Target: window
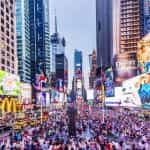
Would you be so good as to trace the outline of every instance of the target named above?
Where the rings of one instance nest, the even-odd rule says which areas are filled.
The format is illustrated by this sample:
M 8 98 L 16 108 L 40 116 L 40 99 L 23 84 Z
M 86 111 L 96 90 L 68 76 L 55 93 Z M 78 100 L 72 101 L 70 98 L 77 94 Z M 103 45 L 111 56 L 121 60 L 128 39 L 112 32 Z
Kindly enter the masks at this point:
M 2 64 L 5 64 L 5 60 L 3 58 L 1 61 Z
M 7 62 L 7 66 L 10 66 L 10 62 L 8 60 Z
M 14 49 L 10 50 L 12 51 L 12 54 L 14 54 Z
M 1 7 L 4 8 L 4 4 L 5 3 L 1 2 Z
M 7 43 L 9 44 L 9 39 L 7 39 Z
M 9 21 L 9 16 L 6 16 L 6 20 Z
M 7 48 L 8 53 L 10 49 L 8 45 Z
M 6 12 L 9 13 L 9 9 L 7 8 L 6 7 Z
M 5 67 L 4 66 L 0 67 L 3 69 L 1 70 L 5 70 Z
M 1 26 L 1 31 L 4 32 L 4 28 L 5 27 Z
M 14 23 L 12 19 L 11 21 L 11 25 L 15 24 Z
M 12 61 L 14 61 L 14 56 L 12 56 Z
M 4 20 L 5 19 L 1 18 L 1 23 L 4 24 Z
M 4 12 L 5 11 L 1 10 L 1 15 L 4 16 Z

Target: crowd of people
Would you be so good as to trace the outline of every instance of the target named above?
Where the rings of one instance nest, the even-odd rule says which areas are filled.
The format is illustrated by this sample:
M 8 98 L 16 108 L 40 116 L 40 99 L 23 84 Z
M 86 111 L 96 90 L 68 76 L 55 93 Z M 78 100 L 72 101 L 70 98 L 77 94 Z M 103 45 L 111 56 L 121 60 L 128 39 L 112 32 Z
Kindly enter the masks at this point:
M 75 135 L 69 135 L 68 128 L 68 124 L 69 120 L 68 115 L 65 110 L 59 109 L 53 113 L 49 116 L 49 120 L 41 125 L 34 127 L 30 127 L 21 131 L 14 131 L 10 134 L 10 138 L 6 140 L 1 143 L 1 150 L 150 150 L 150 120 L 139 116 L 138 112 L 134 112 L 127 110 L 122 109 L 110 110 L 105 111 L 105 118 L 103 123 L 102 119 L 102 110 L 96 111 L 94 109 L 91 111 L 86 111 L 86 113 L 80 112 L 78 111 L 77 115 L 75 118 L 75 123 L 76 129 Z

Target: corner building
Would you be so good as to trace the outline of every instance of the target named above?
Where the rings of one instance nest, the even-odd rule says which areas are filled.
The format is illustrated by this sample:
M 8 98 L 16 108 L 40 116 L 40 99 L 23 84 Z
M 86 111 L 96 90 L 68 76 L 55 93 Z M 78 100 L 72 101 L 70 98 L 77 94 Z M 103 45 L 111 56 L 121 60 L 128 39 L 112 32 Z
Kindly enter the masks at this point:
M 15 0 L 0 0 L 0 70 L 2 70 L 15 74 L 17 74 L 18 71 L 17 60 L 16 41 L 16 25 L 15 8 Z

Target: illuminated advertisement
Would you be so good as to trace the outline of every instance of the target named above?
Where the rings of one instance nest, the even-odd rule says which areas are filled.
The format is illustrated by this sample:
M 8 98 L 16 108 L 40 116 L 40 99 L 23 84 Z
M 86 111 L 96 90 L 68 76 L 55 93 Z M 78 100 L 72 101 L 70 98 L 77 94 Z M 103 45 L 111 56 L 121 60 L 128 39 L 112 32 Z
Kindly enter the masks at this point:
M 115 59 L 115 81 L 116 85 L 122 86 L 121 85 L 123 81 L 133 77 L 137 75 L 137 66 L 136 55 L 135 53 L 125 54 L 127 53 L 123 54 L 125 53 L 121 54 L 118 54 Z
M 62 79 L 58 79 L 56 82 L 56 90 L 60 92 L 63 92 L 64 90 L 64 81 Z
M 77 80 L 77 89 L 82 89 L 82 81 L 78 79 Z
M 82 79 L 82 73 L 80 68 L 77 68 L 76 71 L 75 75 L 77 79 Z
M 145 16 L 144 19 L 144 33 L 146 34 L 150 32 L 150 16 Z
M 36 95 L 37 100 L 36 98 L 36 103 L 37 105 L 41 105 L 45 107 L 46 105 L 46 92 L 37 92 Z
M 107 80 L 105 83 L 105 95 L 106 97 L 110 97 L 114 96 L 114 84 L 112 80 Z
M 143 38 L 143 39 L 138 42 L 138 49 L 137 53 L 138 67 L 138 74 L 147 73 L 145 72 L 150 72 L 150 54 L 149 56 L 150 52 L 150 34 L 148 34 L 144 37 Z
M 5 112 L 9 113 L 14 112 L 12 113 L 17 112 L 21 112 L 22 110 L 22 106 L 21 102 L 17 99 L 19 98 L 14 97 L 2 96 L 0 96 L 0 110 L 4 113 Z
M 128 87 L 128 92 L 138 93 L 139 96 L 142 104 L 145 105 L 150 104 L 150 74 L 143 74 L 141 75 L 140 75 L 124 82 L 123 86 L 126 87 Z
M 104 81 L 105 89 L 105 95 L 106 97 L 110 97 L 114 96 L 114 83 L 113 79 L 114 81 L 114 77 L 113 73 L 112 68 L 108 68 L 105 72 L 105 83 Z
M 16 96 L 19 96 L 21 91 L 20 90 L 20 81 L 18 76 L 13 74 L 11 74 L 7 72 L 0 70 L 0 95 Z
M 32 98 L 31 94 L 32 96 L 32 89 L 30 84 L 25 83 L 21 83 L 21 98 L 22 102 L 26 104 L 31 103 Z

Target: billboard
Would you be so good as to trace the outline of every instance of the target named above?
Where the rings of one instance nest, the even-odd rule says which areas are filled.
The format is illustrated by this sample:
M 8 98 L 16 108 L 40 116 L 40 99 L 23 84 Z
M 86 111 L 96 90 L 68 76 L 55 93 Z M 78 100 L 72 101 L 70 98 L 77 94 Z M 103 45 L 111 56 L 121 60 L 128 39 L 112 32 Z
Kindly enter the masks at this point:
M 21 92 L 20 81 L 18 76 L 14 74 L 11 74 L 7 72 L 0 70 L 0 95 L 13 96 L 19 96 Z
M 82 89 L 82 81 L 78 79 L 77 80 L 77 89 Z
M 144 34 L 146 34 L 150 32 L 150 15 L 149 17 L 150 13 L 149 15 L 144 17 Z
M 93 102 L 94 98 L 94 90 L 92 89 L 87 89 L 87 100 L 92 100 Z
M 105 88 L 105 96 L 108 97 L 113 97 L 114 95 L 114 74 L 112 68 L 111 67 L 105 70 L 105 80 L 104 84 Z
M 30 84 L 26 83 L 21 83 L 21 99 L 23 103 L 27 104 L 33 102 L 31 101 L 32 99 L 32 88 Z
M 150 104 L 150 73 L 146 73 L 148 74 L 143 74 L 133 78 L 124 82 L 123 85 L 124 87 L 128 87 L 128 92 L 138 93 L 139 96 L 141 101 L 142 105 L 146 105 Z

